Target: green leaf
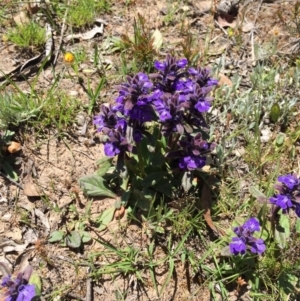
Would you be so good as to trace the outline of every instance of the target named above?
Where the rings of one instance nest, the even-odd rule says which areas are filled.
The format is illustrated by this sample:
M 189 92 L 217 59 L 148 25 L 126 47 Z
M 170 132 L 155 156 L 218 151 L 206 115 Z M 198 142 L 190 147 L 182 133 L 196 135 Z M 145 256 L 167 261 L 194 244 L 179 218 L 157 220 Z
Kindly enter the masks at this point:
M 289 301 L 290 299 L 290 294 L 294 293 L 295 292 L 295 288 L 297 284 L 298 280 L 299 279 L 295 276 L 286 272 L 284 269 L 280 274 L 279 278 L 278 279 L 278 284 L 281 297 L 281 299 L 279 300 L 285 301 Z
M 77 231 L 73 231 L 65 237 L 65 241 L 66 245 L 72 248 L 79 248 L 81 245 L 82 239 L 80 233 Z
M 101 196 L 112 197 L 116 197 L 116 195 L 104 185 L 105 180 L 101 177 L 97 175 L 89 175 L 83 177 L 79 179 L 79 183 L 83 190 L 85 194 L 89 195 L 90 196 Z
M 143 192 L 138 189 L 134 189 L 132 195 L 134 197 L 130 199 L 133 199 L 133 205 L 138 207 L 139 208 L 144 211 L 149 211 L 151 207 L 152 203 L 153 196 L 148 192 L 152 190 L 146 188 Z
M 270 115 L 270 120 L 274 123 L 276 123 L 278 120 L 281 114 L 281 112 L 280 107 L 278 103 L 274 103 L 271 108 Z
M 118 155 L 117 160 L 117 164 L 116 169 L 119 175 L 122 179 L 127 179 L 128 177 L 128 171 L 127 167 L 125 163 L 124 156 L 125 153 L 123 154 Z
M 300 233 L 300 218 L 297 218 L 297 219 L 295 227 L 297 233 Z
M 282 146 L 284 143 L 286 135 L 283 133 L 278 133 L 278 135 L 276 137 L 275 142 L 277 146 Z
M 98 218 L 97 219 L 97 223 L 100 223 L 99 230 L 100 231 L 101 231 L 107 228 L 107 226 L 112 220 L 114 215 L 115 209 L 115 207 L 111 207 L 102 212 Z
M 250 194 L 254 197 L 259 201 L 262 202 L 266 202 L 268 199 L 264 193 L 260 191 L 258 187 L 256 186 L 251 186 L 249 189 Z
M 192 175 L 191 171 L 187 171 L 185 172 L 184 173 L 182 179 L 182 186 L 186 193 L 192 186 Z
M 35 291 L 36 295 L 41 295 L 42 287 L 42 282 L 40 276 L 36 273 L 38 272 L 33 272 L 30 277 L 28 282 L 29 284 L 33 284 L 35 287 Z
M 288 238 L 290 235 L 290 223 L 288 215 L 281 213 L 279 221 L 279 225 L 283 228 L 286 238 Z
M 8 162 L 6 161 L 8 160 L 4 160 L 2 161 L 1 162 L 1 166 L 5 172 L 6 175 L 11 179 L 15 181 L 18 181 L 18 176 L 16 172 L 14 171 L 12 165 Z
M 56 242 L 60 241 L 64 238 L 65 234 L 65 232 L 61 230 L 57 231 L 55 231 L 51 233 L 49 238 L 48 241 L 49 242 Z
M 97 160 L 97 165 L 101 165 L 108 161 L 111 162 L 112 162 L 113 158 L 111 157 L 106 156 L 104 157 L 100 158 L 102 159 Z
M 141 159 L 142 159 L 142 163 L 143 163 L 145 167 L 149 164 L 149 159 L 151 155 L 151 154 L 148 149 L 148 141 L 146 137 L 144 137 L 140 142 L 138 146 L 138 150 L 141 157 L 138 158 Z
M 127 191 L 126 191 L 122 194 L 121 201 L 126 206 L 129 200 L 131 195 L 131 191 L 129 190 Z
M 99 167 L 96 173 L 97 173 L 97 175 L 101 177 L 105 175 L 111 166 L 111 160 L 107 160 L 103 162 L 102 162 Z M 110 157 L 109 159 L 111 159 Z
M 152 187 L 155 190 L 171 198 L 173 197 L 173 189 L 171 179 L 162 179 L 160 182 Z
M 92 239 L 91 235 L 89 235 L 91 234 L 85 231 L 79 231 L 79 232 L 81 236 L 82 243 L 89 243 Z
M 286 247 L 287 243 L 287 238 L 285 233 L 283 229 L 281 227 L 281 229 L 277 227 L 275 229 L 275 240 L 277 244 L 280 249 L 284 249 Z
M 160 182 L 163 177 L 168 174 L 166 171 L 159 171 L 161 172 L 156 172 L 152 173 L 144 178 L 142 181 L 142 185 L 145 187 L 150 187 L 155 185 Z

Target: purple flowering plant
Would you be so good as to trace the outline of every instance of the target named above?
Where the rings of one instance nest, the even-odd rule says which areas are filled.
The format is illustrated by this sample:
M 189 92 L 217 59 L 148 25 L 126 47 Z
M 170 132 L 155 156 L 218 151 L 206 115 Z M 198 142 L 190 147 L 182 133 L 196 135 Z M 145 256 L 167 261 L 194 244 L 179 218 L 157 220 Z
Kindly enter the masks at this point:
M 296 174 L 289 174 L 285 175 L 278 176 L 278 182 L 274 186 L 276 192 L 273 196 L 268 199 L 270 203 L 276 206 L 276 211 L 282 209 L 282 213 L 288 213 L 290 209 L 294 210 L 297 216 L 300 217 L 300 177 Z
M 250 218 L 241 226 L 235 227 L 233 230 L 236 236 L 232 238 L 232 240 L 229 245 L 230 253 L 234 255 L 240 255 L 238 254 L 244 255 L 248 249 L 252 254 L 262 254 L 266 249 L 266 247 L 263 239 L 258 238 L 254 237 L 254 233 L 260 231 L 260 224 L 257 218 Z
M 16 277 L 9 274 L 3 277 L 1 281 L 0 292 L 0 301 L 26 301 L 39 300 L 38 296 L 40 295 L 41 289 L 41 281 L 39 277 L 36 273 L 34 273 L 31 266 L 27 266 L 23 272 L 18 273 Z
M 186 58 L 179 59 L 168 55 L 164 61 L 155 61 L 154 66 L 157 72 L 153 74 L 139 73 L 131 77 L 127 76 L 126 81 L 116 87 L 118 94 L 113 104 L 101 106 L 99 115 L 94 118 L 94 123 L 101 135 L 104 146 L 105 158 L 100 161 L 100 168 L 98 172 L 107 184 L 118 186 L 126 192 L 122 198 L 125 203 L 134 202 L 134 206 L 142 208 L 149 208 L 150 201 L 163 195 L 165 199 L 173 198 L 178 192 L 180 185 L 185 192 L 192 188 L 192 180 L 200 175 L 207 161 L 207 157 L 215 147 L 214 143 L 208 142 L 207 125 L 204 114 L 211 108 L 213 98 L 208 95 L 217 84 L 217 80 L 211 77 L 210 69 L 190 67 Z M 81 181 L 81 185 L 87 194 L 89 194 L 85 181 Z M 116 157 L 116 165 L 113 165 L 112 157 Z M 115 167 L 114 172 L 110 172 L 112 167 Z

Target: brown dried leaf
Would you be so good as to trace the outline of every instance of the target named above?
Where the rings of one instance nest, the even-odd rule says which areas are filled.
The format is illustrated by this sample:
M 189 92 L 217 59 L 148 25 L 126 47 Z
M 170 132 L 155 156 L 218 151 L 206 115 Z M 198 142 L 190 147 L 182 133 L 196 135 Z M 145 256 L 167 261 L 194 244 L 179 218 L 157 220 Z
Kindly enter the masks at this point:
M 24 183 L 23 187 L 24 189 L 23 191 L 24 195 L 28 196 L 29 197 L 38 197 L 41 195 L 38 192 L 34 183 L 31 175 L 29 173 L 24 179 Z
M 226 233 L 225 232 L 219 229 L 217 229 L 212 220 L 211 215 L 211 209 L 210 209 L 212 202 L 212 195 L 211 188 L 215 180 L 213 175 L 212 174 L 204 184 L 201 193 L 201 206 L 204 211 L 204 218 L 209 227 L 214 231 L 214 233 L 223 235 Z
M 218 22 L 221 27 L 228 27 L 235 28 L 236 26 L 236 18 L 228 14 L 223 13 L 225 14 L 220 14 L 217 19 Z
M 15 251 L 18 252 L 22 252 L 26 249 L 27 245 L 28 244 L 17 244 L 12 240 L 7 240 L 5 241 L 0 243 L 0 249 L 2 249 L 4 253 Z
M 225 85 L 229 86 L 230 87 L 234 86 L 233 85 L 231 80 L 225 75 L 221 73 L 219 73 L 219 80 L 218 85 L 219 87 Z

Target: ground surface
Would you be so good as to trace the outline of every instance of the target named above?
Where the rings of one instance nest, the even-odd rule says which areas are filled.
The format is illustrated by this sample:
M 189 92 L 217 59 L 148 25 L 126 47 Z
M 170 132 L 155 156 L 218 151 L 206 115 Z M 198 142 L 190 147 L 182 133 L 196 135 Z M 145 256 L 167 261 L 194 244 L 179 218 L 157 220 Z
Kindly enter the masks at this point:
M 103 155 L 103 147 L 92 123 L 93 113 L 89 117 L 82 107 L 90 104 L 86 90 L 89 85 L 94 91 L 104 73 L 109 80 L 97 99 L 97 104 L 113 101 L 113 85 L 122 81 L 120 52 L 113 52 L 108 37 L 119 37 L 123 34 L 132 35 L 134 18 L 140 13 L 145 19 L 147 27 L 151 32 L 158 28 L 163 37 L 163 45 L 158 56 L 159 60 L 171 52 L 183 57 L 182 43 L 186 43 L 188 33 L 193 36 L 194 41 L 192 50 L 200 54 L 200 63 L 215 67 L 218 62 L 221 66 L 221 85 L 232 85 L 231 79 L 236 74 L 242 77 L 242 90 L 251 86 L 249 76 L 258 60 L 267 60 L 269 65 L 279 58 L 283 65 L 299 53 L 299 36 L 289 33 L 288 28 L 277 15 L 280 11 L 288 26 L 294 1 L 241 1 L 236 18 L 218 16 L 216 10 L 217 4 L 210 1 L 139 1 L 114 1 L 110 12 L 97 16 L 105 21 L 104 32 L 88 40 L 79 39 L 67 41 L 66 37 L 72 33 L 71 26 L 65 26 L 62 42 L 63 49 L 74 53 L 85 52 L 85 58 L 78 63 L 78 75 L 71 67 L 64 65 L 62 51 L 54 69 L 49 63 L 37 77 L 33 69 L 26 80 L 11 78 L 22 92 L 30 93 L 30 85 L 35 81 L 34 91 L 43 97 L 51 87 L 56 76 L 62 76 L 56 90 L 80 102 L 80 108 L 72 123 L 59 132 L 55 126 L 42 129 L 35 125 L 24 125 L 18 130 L 14 139 L 21 143 L 22 149 L 19 153 L 6 156 L 21 157 L 16 167 L 23 190 L 4 178 L 0 177 L 0 259 L 16 270 L 20 269 L 30 263 L 38 270 L 43 280 L 44 300 L 91 300 L 87 297 L 87 287 L 89 283 L 89 255 L 99 252 L 94 258 L 94 264 L 99 267 L 115 260 L 114 256 L 103 256 L 104 246 L 95 240 L 81 248 L 75 250 L 55 244 L 46 243 L 51 232 L 68 227 L 72 230 L 72 221 L 84 215 L 90 200 L 82 192 L 77 181 L 81 177 L 93 173 L 98 168 L 96 163 Z M 149 271 L 140 267 L 140 273 L 144 283 L 131 275 L 106 275 L 93 282 L 93 295 L 95 300 L 210 300 L 209 280 L 201 278 L 201 271 L 197 276 L 178 260 L 175 273 L 161 295 L 157 296 Z M 91 236 L 124 248 L 129 245 L 143 252 L 150 239 L 141 225 L 126 224 L 126 214 L 120 221 L 114 220 L 106 230 L 101 232 L 89 222 L 97 217 L 104 210 L 112 206 L 116 200 L 98 198 L 91 203 L 91 215 L 84 221 Z M 0 43 L 0 70 L 6 74 L 42 50 L 23 52 L 10 42 L 4 41 Z M 63 19 L 54 19 L 58 22 L 53 30 L 54 48 L 59 49 Z M 157 281 L 159 290 L 168 275 L 168 264 L 157 267 Z M 243 177 L 251 163 L 251 158 L 234 166 L 233 174 Z M 219 225 L 225 229 L 230 227 L 230 211 L 219 215 Z M 196 239 L 187 243 L 199 258 L 205 251 Z M 93 61 L 96 44 L 101 54 L 100 73 Z M 245 197 L 250 180 L 246 178 L 241 184 L 241 197 Z M 88 126 L 86 132 L 79 134 L 81 126 L 79 119 L 83 116 Z M 165 250 L 158 246 L 154 257 L 159 258 L 165 256 Z M 2 90 L 14 92 L 16 87 L 10 84 L 4 84 Z M 237 157 L 243 157 L 238 153 L 246 151 L 242 141 L 237 147 Z M 232 288 L 231 300 L 251 300 L 247 295 L 237 299 Z M 16 15 L 23 9 L 17 4 L 11 14 Z M 7 24 L 0 29 L 3 36 L 12 24 Z M 222 123 L 218 129 L 220 133 L 227 131 Z M 91 26 L 76 31 L 85 33 Z M 61 100 L 57 97 L 58 106 Z M 39 20 L 43 22 L 44 15 Z

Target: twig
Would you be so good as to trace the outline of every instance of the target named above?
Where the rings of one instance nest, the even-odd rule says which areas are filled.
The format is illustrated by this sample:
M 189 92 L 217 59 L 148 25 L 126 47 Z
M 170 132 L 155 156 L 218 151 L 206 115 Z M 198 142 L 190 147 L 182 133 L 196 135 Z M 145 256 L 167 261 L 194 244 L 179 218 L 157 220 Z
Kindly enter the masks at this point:
M 89 277 L 87 277 L 86 288 L 86 301 L 92 301 L 93 299 L 93 292 L 92 279 Z M 90 272 L 90 268 L 88 268 L 87 270 L 88 274 Z
M 85 301 L 85 299 L 80 296 L 77 295 L 72 293 L 68 293 L 63 296 L 65 296 L 72 297 L 70 298 L 76 299 L 81 301 Z
M 228 32 L 219 24 L 217 20 L 215 20 L 215 24 L 217 24 L 217 26 L 226 34 L 224 35 L 228 35 Z
M 55 66 L 60 52 L 63 39 L 63 35 L 65 30 L 65 26 L 67 15 L 69 8 L 69 2 L 68 0 L 66 5 L 67 7 L 64 15 L 63 22 L 61 30 L 61 34 L 58 47 L 56 53 L 53 63 L 53 66 Z
M 9 177 L 5 174 L 0 171 L 0 175 L 9 181 L 13 184 L 17 186 L 18 187 L 23 190 L 23 188 L 20 184 Z
M 256 60 L 255 54 L 254 43 L 254 32 L 255 31 L 251 30 L 251 52 L 252 60 L 252 64 L 254 64 Z

